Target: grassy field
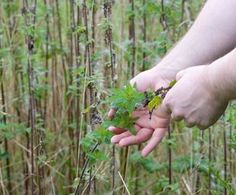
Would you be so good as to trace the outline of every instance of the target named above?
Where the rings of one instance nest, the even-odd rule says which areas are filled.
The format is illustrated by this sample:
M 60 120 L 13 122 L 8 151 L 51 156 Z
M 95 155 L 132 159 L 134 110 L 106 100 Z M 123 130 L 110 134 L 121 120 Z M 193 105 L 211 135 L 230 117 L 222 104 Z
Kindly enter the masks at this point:
M 109 106 L 104 101 L 112 88 L 118 88 L 128 83 L 134 75 L 155 65 L 165 54 L 184 34 L 192 24 L 205 1 L 191 0 L 76 0 L 1 0 L 0 5 L 0 141 L 0 194 L 6 195 L 37 194 L 138 194 L 202 194 L 236 194 L 235 185 L 236 165 L 235 161 L 236 135 L 234 135 L 236 107 L 232 102 L 224 116 L 212 127 L 204 131 L 194 128 L 185 128 L 182 123 L 173 123 L 171 127 L 172 131 L 149 157 L 143 159 L 138 151 L 143 145 L 120 149 L 109 144 L 107 132 L 98 135 L 91 133 L 100 128 L 98 124 L 105 119 Z M 98 138 L 102 143 L 96 144 Z

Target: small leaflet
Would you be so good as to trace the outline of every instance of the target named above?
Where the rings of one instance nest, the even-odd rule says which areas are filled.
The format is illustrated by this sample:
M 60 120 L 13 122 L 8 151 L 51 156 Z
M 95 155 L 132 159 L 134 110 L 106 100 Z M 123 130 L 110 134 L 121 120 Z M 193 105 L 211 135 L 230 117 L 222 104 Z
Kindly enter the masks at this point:
M 149 112 L 152 112 L 155 108 L 155 107 L 159 106 L 162 102 L 162 101 L 161 97 L 157 96 L 156 96 L 149 102 L 147 107 L 148 107 Z
M 176 83 L 178 81 L 174 80 L 170 82 L 169 87 L 173 87 Z

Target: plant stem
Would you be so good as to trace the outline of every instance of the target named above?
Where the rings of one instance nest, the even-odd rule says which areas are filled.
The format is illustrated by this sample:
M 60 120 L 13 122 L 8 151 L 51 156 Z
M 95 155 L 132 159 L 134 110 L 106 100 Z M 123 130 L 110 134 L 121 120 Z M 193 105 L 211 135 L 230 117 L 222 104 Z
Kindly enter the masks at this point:
M 208 131 L 208 143 L 209 145 L 208 152 L 209 166 L 208 170 L 209 168 L 208 179 L 208 194 L 211 195 L 211 181 L 212 183 L 211 178 L 211 172 L 210 168 L 212 160 L 212 141 L 211 128 L 209 128 Z
M 169 185 L 173 184 L 172 183 L 172 152 L 171 145 L 169 145 L 168 148 L 168 171 Z M 168 128 L 168 139 L 171 140 L 171 129 L 169 125 Z
M 80 188 L 81 183 L 87 167 L 89 163 L 89 159 L 87 156 L 86 163 L 85 161 L 84 165 L 82 169 L 82 172 L 80 176 L 78 185 L 77 186 L 75 191 L 75 195 L 79 195 L 81 189 Z M 99 145 L 99 143 L 97 143 L 93 148 L 91 151 L 92 154 L 95 150 L 96 150 Z
M 1 89 L 2 111 L 5 113 L 6 113 L 6 107 L 5 98 L 5 94 L 3 80 L 3 66 L 1 60 L 0 62 L 0 78 L 1 86 L 0 84 Z M 7 176 L 7 191 L 10 193 L 8 194 L 12 194 L 12 189 L 11 176 L 10 161 L 9 157 L 7 157 L 6 160 L 6 164 L 7 170 L 6 168 Z M 8 155 L 9 155 L 8 139 L 4 138 L 4 149 L 7 154 Z M 5 114 L 2 117 L 2 121 L 6 126 L 7 122 L 7 119 Z M 0 41 L 0 50 L 1 48 L 1 39 Z
M 227 138 L 225 124 L 225 115 L 224 117 L 223 131 L 223 135 L 224 149 L 224 179 L 226 183 L 228 179 L 227 178 Z M 227 195 L 227 189 L 228 188 L 224 187 L 224 195 Z
M 57 21 L 58 34 L 59 38 L 60 49 L 63 54 L 61 56 L 62 65 L 64 74 L 64 78 L 65 86 L 66 92 L 68 88 L 67 74 L 66 70 L 66 66 L 65 59 L 66 57 L 64 53 L 63 46 L 62 35 L 61 20 L 59 0 L 55 0 L 56 5 Z
M 147 20 L 146 5 L 146 0 L 143 0 L 143 10 L 144 8 L 143 15 L 143 45 L 144 43 L 143 55 L 142 70 L 143 71 L 145 71 L 147 67 L 146 66 L 147 62 L 146 64 L 147 58 L 146 60 L 147 55 L 145 50 L 146 50 L 147 34 Z
M 135 28 L 135 13 L 134 0 L 129 0 L 129 5 L 130 3 L 132 13 L 129 19 L 129 39 L 131 42 L 131 49 L 132 53 L 131 51 L 132 58 L 130 64 L 131 62 L 131 75 L 133 78 L 135 74 L 135 70 L 136 54 L 136 45 Z M 130 67 L 129 65 L 128 67 Z

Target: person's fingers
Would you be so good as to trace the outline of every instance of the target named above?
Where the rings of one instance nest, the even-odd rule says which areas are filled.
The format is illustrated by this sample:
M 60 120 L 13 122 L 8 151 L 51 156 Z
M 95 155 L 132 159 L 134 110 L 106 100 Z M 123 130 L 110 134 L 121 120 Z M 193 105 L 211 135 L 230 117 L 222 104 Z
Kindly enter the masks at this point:
M 119 143 L 119 146 L 123 147 L 126 146 L 137 144 L 139 144 L 148 140 L 151 136 L 153 132 L 153 129 L 143 128 L 136 134 L 138 135 L 132 135 L 128 137 L 122 138 Z
M 196 66 L 194 67 L 190 67 L 180 71 L 176 74 L 176 81 L 179 81 L 185 74 L 190 72 L 197 68 L 198 68 L 202 66 Z
M 188 128 L 190 128 L 194 126 L 195 126 L 195 121 L 190 118 L 184 118 L 185 123 Z
M 142 156 L 144 156 L 144 157 L 148 155 L 160 142 L 165 135 L 165 133 L 166 133 L 168 129 L 166 128 L 159 128 L 155 130 L 150 140 L 147 145 L 146 145 L 142 151 Z
M 133 86 L 135 85 L 136 81 L 136 79 L 134 78 L 130 80 L 130 85 Z
M 142 92 L 146 91 L 147 87 L 142 81 L 142 78 L 140 81 L 140 76 L 139 75 L 130 80 L 130 84 L 134 87 L 136 87 L 137 90 L 141 92 Z M 143 74 L 142 72 L 141 74 Z
M 157 112 L 158 110 L 158 115 L 163 116 L 161 117 L 168 118 L 169 117 L 170 119 L 171 109 L 169 104 L 166 100 L 166 96 L 164 99 L 165 100 L 163 100 L 161 105 L 159 106 Z M 168 96 L 168 93 L 167 94 Z
M 108 130 L 115 134 L 120 134 L 128 130 L 126 130 L 126 129 L 112 126 L 111 126 L 107 128 L 109 129 Z
M 189 128 L 191 128 L 195 126 L 195 124 L 193 123 L 186 123 L 186 126 Z
M 134 125 L 134 126 L 137 132 L 141 130 L 139 129 L 142 129 L 142 127 L 137 124 Z
M 169 122 L 169 119 L 158 117 L 154 115 L 150 116 L 152 117 L 150 121 L 150 117 L 149 115 L 145 115 L 145 116 L 139 118 L 136 122 L 136 124 L 137 124 L 142 127 L 150 128 L 151 129 L 155 129 L 157 127 L 161 128 L 166 127 L 166 126 Z
M 108 130 L 115 134 L 120 134 L 126 131 L 130 131 L 127 129 L 122 128 L 111 126 L 107 128 L 109 129 Z M 135 126 L 134 124 L 134 126 L 137 131 L 138 131 L 142 128 L 140 126 L 136 124 Z
M 148 115 L 149 113 L 147 109 L 140 109 L 133 111 L 132 115 L 134 118 L 138 117 L 138 118 L 144 115 Z
M 112 108 L 112 109 L 109 110 L 108 115 L 109 118 L 113 118 L 116 112 L 116 110 Z
M 120 142 L 121 139 L 129 136 L 132 135 L 129 131 L 126 131 L 126 132 L 116 135 L 111 138 L 111 143 L 115 144 Z
M 182 115 L 176 115 L 173 113 L 171 113 L 171 118 L 176 121 L 180 121 L 184 118 L 183 117 Z
M 179 71 L 176 75 L 176 81 L 178 81 L 182 78 L 186 71 L 187 70 L 183 70 Z

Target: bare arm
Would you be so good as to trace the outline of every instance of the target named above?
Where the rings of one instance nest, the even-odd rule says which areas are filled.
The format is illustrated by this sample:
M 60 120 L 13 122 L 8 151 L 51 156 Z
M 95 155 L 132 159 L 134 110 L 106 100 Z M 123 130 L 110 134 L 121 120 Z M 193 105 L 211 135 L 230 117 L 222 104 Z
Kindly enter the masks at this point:
M 112 137 L 112 142 L 124 146 L 138 144 L 148 140 L 147 146 L 143 149 L 142 154 L 144 156 L 148 155 L 162 139 L 167 131 L 170 119 L 170 114 L 167 110 L 171 111 L 172 118 L 177 119 L 184 119 L 189 127 L 195 125 L 202 129 L 206 128 L 212 124 L 219 118 L 226 108 L 229 99 L 236 98 L 236 49 L 225 56 L 224 55 L 233 49 L 236 45 L 236 0 L 209 0 L 199 15 L 196 21 L 189 31 L 183 38 L 166 56 L 158 65 L 151 69 L 141 73 L 132 79 L 130 83 L 136 83 L 136 86 L 139 91 L 144 91 L 148 89 L 157 89 L 168 84 L 171 80 L 175 79 L 177 73 L 182 70 L 178 75 L 178 81 L 174 87 L 169 91 L 161 106 L 156 110 L 151 120 L 149 120 L 149 114 L 147 110 L 137 110 L 138 119 L 135 127 L 138 132 L 136 136 L 127 133 L 125 129 L 121 129 L 116 127 L 111 127 L 110 130 L 116 134 Z M 208 64 L 204 66 L 196 66 L 202 64 Z
M 210 65 L 208 69 L 209 81 L 213 87 L 213 89 L 217 94 L 217 96 L 222 97 L 228 100 L 236 99 L 236 49 L 235 49 L 223 57 L 217 60 Z
M 208 64 L 227 53 L 231 50 L 236 46 L 236 11 L 235 13 L 236 5 L 236 0 L 208 0 L 204 7 L 200 13 L 194 24 L 188 32 L 183 38 L 163 59 L 154 69 L 158 70 L 163 67 L 167 70 L 169 76 L 170 74 L 171 79 L 175 78 L 177 72 L 188 67 L 203 64 Z

